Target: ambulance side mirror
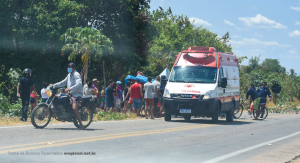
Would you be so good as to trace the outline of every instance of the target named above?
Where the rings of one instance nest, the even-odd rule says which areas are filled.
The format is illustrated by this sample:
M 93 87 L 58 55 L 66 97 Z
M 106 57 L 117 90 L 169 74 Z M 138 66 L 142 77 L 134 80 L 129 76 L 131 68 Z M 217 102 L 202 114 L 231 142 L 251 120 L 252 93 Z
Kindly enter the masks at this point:
M 227 78 L 223 77 L 220 83 L 220 84 L 222 88 L 226 88 L 227 86 Z

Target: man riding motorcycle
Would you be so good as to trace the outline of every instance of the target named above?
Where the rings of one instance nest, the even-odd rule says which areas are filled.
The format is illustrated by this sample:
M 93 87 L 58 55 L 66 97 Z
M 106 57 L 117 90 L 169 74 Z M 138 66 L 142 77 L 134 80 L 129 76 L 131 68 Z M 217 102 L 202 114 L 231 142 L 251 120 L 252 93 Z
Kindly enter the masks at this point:
M 65 79 L 60 82 L 57 83 L 52 85 L 54 87 L 62 87 L 67 86 L 66 90 L 65 88 L 65 92 L 71 91 L 70 92 L 70 93 L 72 96 L 72 107 L 78 121 L 80 125 L 80 128 L 78 129 L 84 129 L 79 112 L 78 111 L 78 107 L 81 106 L 83 94 L 82 91 L 82 82 L 80 74 L 75 70 L 75 64 L 73 63 L 69 63 L 68 66 L 68 70 L 67 68 L 68 73 L 69 73 Z

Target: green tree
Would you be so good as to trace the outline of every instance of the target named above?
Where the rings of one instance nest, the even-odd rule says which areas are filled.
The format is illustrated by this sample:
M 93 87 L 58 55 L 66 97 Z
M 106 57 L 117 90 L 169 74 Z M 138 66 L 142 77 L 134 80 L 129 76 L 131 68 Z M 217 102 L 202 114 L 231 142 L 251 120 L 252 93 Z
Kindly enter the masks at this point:
M 69 57 L 69 60 L 75 59 L 76 55 L 82 55 L 82 62 L 84 62 L 83 75 L 84 73 L 84 80 L 88 79 L 87 78 L 88 72 L 88 63 L 89 59 L 93 58 L 96 59 L 102 59 L 104 55 L 108 55 L 112 53 L 113 52 L 112 41 L 101 33 L 99 30 L 92 29 L 87 27 L 85 28 L 78 27 L 74 29 L 70 28 L 61 36 L 61 40 L 67 43 L 63 46 L 62 51 L 62 55 L 64 55 L 64 51 L 66 50 L 70 50 L 72 51 Z
M 227 52 L 231 52 L 231 46 L 226 44 L 230 39 L 228 31 L 221 39 L 214 33 L 205 28 L 201 27 L 197 27 L 193 25 L 193 22 L 190 22 L 188 17 L 183 15 L 173 15 L 170 7 L 166 12 L 160 6 L 160 8 L 152 12 L 150 18 L 151 18 L 151 22 L 155 28 L 154 32 L 155 36 L 153 40 L 150 45 L 148 60 L 148 65 L 144 66 L 144 72 L 152 76 L 157 76 L 165 67 L 171 68 L 175 60 L 175 56 L 181 51 L 193 46 L 210 46 L 215 47 L 218 51 Z
M 264 72 L 276 72 L 278 73 L 283 71 L 284 73 L 285 71 L 285 70 L 280 64 L 278 59 L 272 59 L 268 58 L 266 59 L 262 62 L 261 67 Z

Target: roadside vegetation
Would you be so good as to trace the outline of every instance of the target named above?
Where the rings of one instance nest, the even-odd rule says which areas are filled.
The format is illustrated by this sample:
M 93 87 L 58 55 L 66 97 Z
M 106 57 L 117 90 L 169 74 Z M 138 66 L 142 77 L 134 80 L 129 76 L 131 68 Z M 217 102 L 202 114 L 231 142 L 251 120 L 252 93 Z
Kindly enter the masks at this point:
M 141 119 L 141 117 L 138 117 L 136 114 L 132 113 L 122 114 L 124 113 L 118 113 L 106 112 L 98 108 L 98 112 L 97 113 L 93 115 L 93 122 L 102 121 L 111 121 L 126 120 Z M 20 122 L 20 118 L 19 116 L 15 116 L 3 115 L 1 116 L 0 117 L 0 126 L 15 125 L 30 125 L 31 123 L 30 119 L 29 117 L 27 122 Z M 52 117 L 51 124 L 58 123 L 66 123 L 64 122 L 56 121 L 55 118 Z M 28 116 L 30 117 L 29 114 Z

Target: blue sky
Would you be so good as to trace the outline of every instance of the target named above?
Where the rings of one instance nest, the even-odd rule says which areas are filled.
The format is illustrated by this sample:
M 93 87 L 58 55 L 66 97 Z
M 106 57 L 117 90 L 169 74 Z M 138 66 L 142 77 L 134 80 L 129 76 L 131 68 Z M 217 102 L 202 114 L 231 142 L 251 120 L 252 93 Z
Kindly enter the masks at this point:
M 190 18 L 190 20 L 195 20 L 194 25 L 206 28 L 220 36 L 224 35 L 227 31 L 230 32 L 231 38 L 230 44 L 232 45 L 234 54 L 238 56 L 248 56 L 249 59 L 252 56 L 260 56 L 261 61 L 267 58 L 279 59 L 280 63 L 289 71 L 291 69 L 295 69 L 296 73 L 300 76 L 300 0 L 233 0 L 152 0 L 150 4 L 152 10 L 156 9 L 160 6 L 166 10 L 169 7 L 171 7 L 173 14 L 179 15 L 183 14 Z M 248 64 L 248 59 L 242 63 L 244 64 Z

